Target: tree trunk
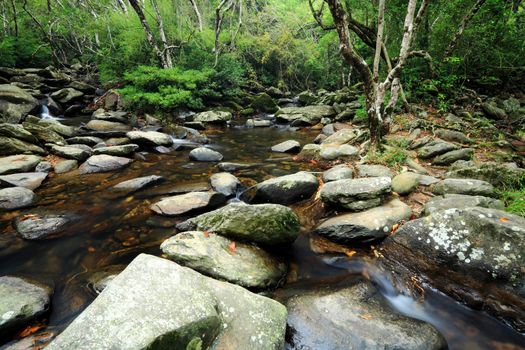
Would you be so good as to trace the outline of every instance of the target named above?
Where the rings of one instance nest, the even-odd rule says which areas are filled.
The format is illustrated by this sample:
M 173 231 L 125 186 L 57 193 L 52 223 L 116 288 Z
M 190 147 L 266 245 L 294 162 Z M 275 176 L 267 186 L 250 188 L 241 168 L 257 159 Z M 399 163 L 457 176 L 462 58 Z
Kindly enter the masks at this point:
M 202 32 L 203 30 L 203 23 L 201 14 L 195 1 L 196 0 L 189 0 L 196 15 L 198 23 L 199 31 Z
M 159 33 L 160 39 L 163 45 L 163 51 L 162 51 L 164 58 L 165 63 L 167 68 L 172 68 L 173 66 L 171 56 L 170 47 L 168 46 L 167 39 L 164 28 L 163 20 L 156 0 L 151 0 L 151 3 L 154 9 L 156 16 Z

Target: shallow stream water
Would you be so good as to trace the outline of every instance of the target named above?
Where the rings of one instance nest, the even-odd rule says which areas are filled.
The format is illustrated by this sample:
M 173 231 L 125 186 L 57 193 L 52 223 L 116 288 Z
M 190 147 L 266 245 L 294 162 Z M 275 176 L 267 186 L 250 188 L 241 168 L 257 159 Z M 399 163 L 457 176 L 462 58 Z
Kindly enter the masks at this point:
M 35 193 L 40 197 L 36 207 L 21 211 L 0 214 L 0 275 L 15 274 L 27 276 L 53 284 L 55 289 L 48 321 L 49 329 L 59 331 L 96 297 L 91 283 L 97 274 L 119 271 L 140 253 L 161 254 L 159 246 L 162 241 L 175 233 L 173 226 L 186 218 L 168 218 L 157 216 L 148 207 L 162 197 L 188 187 L 199 188 L 207 184 L 210 175 L 219 171 L 214 163 L 201 163 L 188 161 L 188 151 L 176 151 L 169 154 L 144 154 L 145 159 L 133 162 L 131 166 L 119 172 L 85 175 L 80 176 L 75 172 L 59 175 L 51 175 Z M 393 289 L 388 277 L 374 268 L 374 264 L 342 255 L 314 253 L 311 246 L 312 236 L 305 230 L 288 253 L 292 272 L 287 283 L 272 294 L 277 300 L 293 294 L 303 293 L 319 285 L 336 285 L 362 275 L 364 270 L 391 303 L 392 307 L 400 312 L 432 323 L 443 333 L 451 349 L 525 349 L 525 337 L 482 312 L 470 309 L 427 287 L 424 302 L 417 302 Z M 296 131 L 284 128 L 269 128 L 253 129 L 232 127 L 227 129 L 208 132 L 210 147 L 223 153 L 225 162 L 256 163 L 256 167 L 238 172 L 237 175 L 248 187 L 268 177 L 289 174 L 299 170 L 320 171 L 314 164 L 296 162 L 285 155 L 271 154 L 269 146 L 292 138 L 303 144 L 311 142 L 318 132 L 311 131 Z M 26 241 L 18 237 L 11 223 L 16 216 L 40 211 L 65 212 L 75 215 L 77 219 L 60 236 L 38 241 Z M 163 184 L 129 195 L 114 192 L 110 187 L 125 180 L 148 175 L 161 175 L 167 179 Z

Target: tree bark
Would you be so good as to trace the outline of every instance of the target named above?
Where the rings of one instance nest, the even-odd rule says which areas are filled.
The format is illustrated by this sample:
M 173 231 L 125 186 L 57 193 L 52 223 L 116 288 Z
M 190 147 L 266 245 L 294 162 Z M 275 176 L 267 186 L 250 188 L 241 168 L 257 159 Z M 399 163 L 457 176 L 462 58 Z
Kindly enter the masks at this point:
M 477 0 L 476 2 L 467 14 L 463 18 L 459 27 L 449 44 L 444 54 L 444 59 L 450 56 L 456 47 L 463 33 L 467 26 L 470 21 L 479 10 L 486 1 L 487 0 Z
M 201 33 L 203 30 L 203 24 L 202 17 L 195 0 L 189 0 L 191 4 L 197 18 L 199 30 Z
M 167 38 L 165 33 L 163 20 L 156 0 L 151 0 L 151 3 L 154 9 L 156 16 L 157 24 L 159 32 L 160 39 L 162 43 L 163 47 L 163 51 L 162 52 L 167 68 L 172 68 L 173 66 L 171 56 L 171 51 L 168 45 Z
M 218 62 L 221 49 L 220 48 L 220 34 L 222 30 L 222 23 L 225 15 L 221 12 L 224 7 L 224 12 L 228 11 L 233 5 L 233 0 L 221 0 L 215 11 L 215 36 L 214 49 L 213 51 L 215 55 L 215 60 L 214 67 L 218 66 Z

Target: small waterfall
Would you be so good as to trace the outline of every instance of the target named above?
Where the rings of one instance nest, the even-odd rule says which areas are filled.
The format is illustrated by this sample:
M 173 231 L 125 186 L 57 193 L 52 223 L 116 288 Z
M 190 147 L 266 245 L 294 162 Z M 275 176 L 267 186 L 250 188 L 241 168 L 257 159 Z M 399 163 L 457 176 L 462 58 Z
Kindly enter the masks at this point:
M 42 104 L 41 107 L 41 111 L 40 115 L 41 119 L 46 120 L 60 120 L 64 118 L 59 118 L 54 116 L 51 114 L 50 114 L 48 106 L 44 104 Z

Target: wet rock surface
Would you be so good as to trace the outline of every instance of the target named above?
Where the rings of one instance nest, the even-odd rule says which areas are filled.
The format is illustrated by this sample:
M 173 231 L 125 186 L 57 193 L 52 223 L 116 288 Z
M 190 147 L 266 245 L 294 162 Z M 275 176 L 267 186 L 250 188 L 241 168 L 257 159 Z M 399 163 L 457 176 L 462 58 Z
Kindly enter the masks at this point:
M 220 153 L 214 150 L 207 148 L 203 147 L 199 147 L 192 150 L 189 154 L 190 161 L 191 160 L 206 162 L 218 162 L 222 160 L 224 156 Z
M 213 208 L 225 203 L 225 196 L 221 193 L 208 191 L 206 192 L 192 192 L 175 196 L 165 198 L 151 206 L 151 210 L 161 215 L 172 216 L 185 214 L 194 211 Z
M 281 204 L 290 204 L 311 197 L 316 192 L 319 185 L 316 176 L 306 172 L 300 172 L 298 173 L 279 177 L 267 180 L 260 183 L 256 186 L 256 191 L 255 200 L 261 202 L 267 202 Z
M 221 173 L 213 174 L 210 178 L 211 187 L 216 191 L 228 197 L 235 195 L 237 191 L 241 185 L 241 183 L 238 178 L 231 174 L 226 172 Z
M 20 173 L 16 174 L 4 175 L 0 176 L 0 185 L 6 187 L 23 187 L 32 190 L 34 190 L 39 187 L 46 178 L 48 174 L 45 172 L 32 172 L 28 173 Z
M 11 187 L 9 188 L 0 189 L 0 210 L 13 210 L 22 208 L 30 206 L 36 202 L 36 196 L 33 191 L 27 188 L 21 187 Z
M 128 165 L 133 161 L 130 159 L 121 157 L 106 155 L 94 155 L 87 159 L 79 168 L 81 174 L 86 174 L 93 173 L 115 171 Z

